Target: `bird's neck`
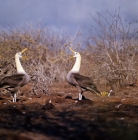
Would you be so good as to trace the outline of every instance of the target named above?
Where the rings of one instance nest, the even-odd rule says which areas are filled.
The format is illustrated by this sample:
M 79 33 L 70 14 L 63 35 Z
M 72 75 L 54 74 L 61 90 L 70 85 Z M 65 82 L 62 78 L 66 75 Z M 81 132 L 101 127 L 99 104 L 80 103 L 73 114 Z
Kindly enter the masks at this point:
M 78 73 L 79 73 L 81 62 L 81 57 L 77 57 L 74 65 L 72 69 L 71 68 L 71 72 Z
M 17 73 L 26 73 L 21 64 L 20 61 L 19 57 L 15 56 L 15 60 L 16 64 Z

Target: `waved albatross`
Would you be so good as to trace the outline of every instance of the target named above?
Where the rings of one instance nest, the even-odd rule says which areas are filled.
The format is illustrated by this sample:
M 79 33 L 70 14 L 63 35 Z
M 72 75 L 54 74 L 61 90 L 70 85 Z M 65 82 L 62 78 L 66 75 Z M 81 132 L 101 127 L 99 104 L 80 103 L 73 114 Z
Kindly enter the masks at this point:
M 25 71 L 22 66 L 20 62 L 20 58 L 22 57 L 22 53 L 26 51 L 27 49 L 26 47 L 25 49 L 18 53 L 16 53 L 15 58 L 16 67 L 17 71 L 17 74 L 11 75 L 12 76 L 7 76 L 1 79 L 0 82 L 0 88 L 4 88 L 9 91 L 11 91 L 11 92 L 13 95 L 13 102 L 16 102 L 16 94 L 22 86 L 26 85 L 29 81 L 30 80 L 29 76 Z M 12 89 L 14 90 L 11 90 Z
M 76 59 L 75 63 L 73 67 L 69 73 L 67 74 L 66 78 L 69 84 L 70 84 L 76 87 L 79 93 L 79 100 L 82 100 L 82 95 L 84 91 L 91 91 L 92 93 L 101 94 L 97 89 L 97 88 L 92 79 L 89 77 L 84 76 L 79 74 L 80 67 L 81 63 L 81 55 L 77 52 L 76 52 L 72 49 L 70 47 L 70 49 L 74 54 L 73 58 L 74 56 Z

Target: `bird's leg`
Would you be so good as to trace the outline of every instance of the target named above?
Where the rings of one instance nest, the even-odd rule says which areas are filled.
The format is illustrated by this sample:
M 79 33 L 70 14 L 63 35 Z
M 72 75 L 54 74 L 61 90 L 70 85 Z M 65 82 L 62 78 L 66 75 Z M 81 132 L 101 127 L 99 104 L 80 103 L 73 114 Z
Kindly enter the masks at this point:
M 16 96 L 17 98 L 16 92 L 17 94 L 20 87 L 16 87 L 15 89 L 14 87 L 13 98 L 13 102 L 16 102 Z
M 11 92 L 13 98 L 13 102 L 16 102 L 16 98 L 15 89 L 11 88 L 7 88 L 7 90 Z
M 16 93 L 13 93 L 13 102 L 16 102 Z
M 17 101 L 16 100 L 16 95 L 13 90 L 10 90 L 13 98 L 13 102 Z
M 75 87 L 78 89 L 79 93 L 79 100 L 82 100 L 82 89 L 78 86 Z
M 82 100 L 82 93 L 79 93 L 79 100 Z

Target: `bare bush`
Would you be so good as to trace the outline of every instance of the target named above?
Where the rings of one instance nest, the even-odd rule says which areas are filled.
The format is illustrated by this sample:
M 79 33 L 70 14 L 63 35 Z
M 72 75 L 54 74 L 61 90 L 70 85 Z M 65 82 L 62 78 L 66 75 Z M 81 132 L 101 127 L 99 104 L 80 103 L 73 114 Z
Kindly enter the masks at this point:
M 93 78 L 98 85 L 102 85 L 106 86 L 108 83 L 111 88 L 116 84 L 116 86 L 120 86 L 135 85 L 138 80 L 137 72 L 138 74 L 138 39 L 137 30 L 133 29 L 134 25 L 133 23 L 125 24 L 120 16 L 117 10 L 113 15 L 108 12 L 107 17 L 102 16 L 101 14 L 97 13 L 97 18 L 91 16 L 96 23 L 97 27 L 89 30 L 89 35 L 86 39 L 86 44 L 81 46 L 82 42 L 78 42 L 77 38 L 80 37 L 79 31 L 77 31 L 75 35 L 71 36 L 63 30 L 58 33 L 53 32 L 52 29 L 46 28 L 37 27 L 34 28 L 31 26 L 25 28 L 15 29 L 8 31 L 0 31 L 0 78 L 6 75 L 10 75 L 16 72 L 14 57 L 15 53 L 18 52 L 27 47 L 28 51 L 24 55 L 24 59 L 21 60 L 24 68 L 31 78 L 33 85 L 32 89 L 35 94 L 40 93 L 48 93 L 48 86 L 53 82 L 61 82 L 66 80 L 66 75 L 73 65 L 75 60 L 70 58 L 70 53 L 68 48 L 73 46 L 73 49 L 80 52 L 82 56 L 82 60 L 81 73 L 85 75 Z
M 92 18 L 95 22 L 97 26 L 96 28 L 90 29 L 88 41 L 86 43 L 87 48 L 86 46 L 87 51 L 92 52 L 87 54 L 94 63 L 94 65 L 92 65 L 90 69 L 93 70 L 92 72 L 98 82 L 107 83 L 105 84 L 110 83 L 111 89 L 114 83 L 116 83 L 118 87 L 119 86 L 123 86 L 132 85 L 136 84 L 137 80 L 138 58 L 138 30 L 134 28 L 134 24 L 132 23 L 125 24 L 119 14 L 119 11 L 114 11 L 116 12 L 112 15 L 111 13 L 107 12 L 108 17 L 105 17 L 99 13 L 97 13 L 97 18 L 91 16 Z M 88 61 L 90 64 L 91 66 L 91 61 Z

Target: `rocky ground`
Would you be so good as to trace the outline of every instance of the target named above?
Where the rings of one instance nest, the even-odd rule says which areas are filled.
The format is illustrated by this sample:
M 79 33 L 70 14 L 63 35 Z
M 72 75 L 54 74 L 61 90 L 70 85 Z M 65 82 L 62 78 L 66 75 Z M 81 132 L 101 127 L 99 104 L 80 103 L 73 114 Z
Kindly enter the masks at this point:
M 77 101 L 77 90 L 65 83 L 54 83 L 50 88 L 50 95 L 43 94 L 33 95 L 24 95 L 18 98 L 17 103 L 12 103 L 12 97 L 5 95 L 0 95 L 0 140 L 102 140 L 136 140 L 138 137 L 138 87 L 130 87 L 117 89 L 114 96 L 106 97 L 108 96 L 97 96 L 88 92 L 83 93 L 85 98 L 81 101 Z

